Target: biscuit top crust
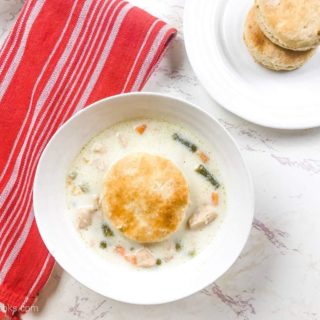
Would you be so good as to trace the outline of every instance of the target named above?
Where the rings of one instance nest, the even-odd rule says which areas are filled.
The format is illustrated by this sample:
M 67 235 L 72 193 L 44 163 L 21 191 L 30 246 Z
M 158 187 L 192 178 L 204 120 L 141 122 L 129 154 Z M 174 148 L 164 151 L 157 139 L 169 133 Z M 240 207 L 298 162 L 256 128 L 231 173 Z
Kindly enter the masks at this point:
M 143 153 L 136 153 L 138 154 L 129 155 L 121 159 L 115 163 L 107 174 L 105 181 L 103 198 L 102 202 L 104 213 L 111 222 L 114 227 L 119 230 L 127 237 L 132 240 L 142 243 L 149 243 L 162 241 L 177 230 L 184 217 L 185 209 L 188 203 L 189 195 L 188 185 L 182 173 L 173 162 L 160 156 Z
M 308 57 L 312 55 L 313 51 L 293 51 L 282 48 L 276 45 L 269 40 L 263 33 L 260 29 L 256 21 L 256 10 L 257 10 L 254 6 L 249 12 L 246 20 L 244 37 L 247 44 L 251 52 L 253 52 L 256 59 L 265 64 L 272 64 L 285 67 L 286 66 L 294 66 L 302 64 Z
M 317 45 L 320 41 L 320 0 L 256 0 L 256 5 L 258 9 L 265 28 L 275 37 L 290 47 L 296 48 L 311 47 Z

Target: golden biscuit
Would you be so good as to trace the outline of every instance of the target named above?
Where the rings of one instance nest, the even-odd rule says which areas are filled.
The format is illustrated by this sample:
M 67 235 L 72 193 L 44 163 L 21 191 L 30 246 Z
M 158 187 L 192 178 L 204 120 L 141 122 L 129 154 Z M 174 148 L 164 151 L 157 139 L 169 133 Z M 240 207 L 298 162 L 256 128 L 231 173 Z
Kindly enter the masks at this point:
M 287 71 L 296 69 L 303 65 L 314 53 L 314 49 L 307 51 L 300 52 L 288 50 L 278 46 L 271 42 L 263 33 L 259 27 L 256 20 L 256 13 L 257 9 L 253 7 L 248 14 L 247 19 L 245 24 L 244 37 L 245 42 L 251 54 L 256 61 L 262 65 L 270 69 L 277 71 L 283 70 L 287 70 Z
M 257 21 L 261 29 L 264 33 L 271 41 L 280 46 L 291 50 L 302 51 L 308 50 L 317 46 L 320 42 L 320 0 L 256 0 L 255 2 L 258 10 L 257 15 Z
M 159 156 L 142 153 L 129 155 L 121 159 L 112 166 L 105 179 L 102 206 L 107 219 L 111 222 L 114 227 L 119 230 L 128 238 L 141 243 L 149 243 L 162 241 L 177 230 L 184 217 L 185 210 L 188 203 L 189 193 L 187 182 L 181 172 L 172 161 Z

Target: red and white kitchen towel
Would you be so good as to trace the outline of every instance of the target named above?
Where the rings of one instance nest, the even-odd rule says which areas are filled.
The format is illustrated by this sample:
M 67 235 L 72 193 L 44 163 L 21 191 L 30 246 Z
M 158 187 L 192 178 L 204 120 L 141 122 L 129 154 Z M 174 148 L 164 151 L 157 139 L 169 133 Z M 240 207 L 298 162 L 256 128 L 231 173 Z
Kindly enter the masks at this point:
M 27 0 L 13 29 L 0 52 L 0 302 L 6 306 L 1 308 L 11 319 L 18 319 L 34 301 L 37 295 L 46 282 L 54 264 L 54 259 L 47 250 L 39 234 L 34 218 L 32 204 L 32 188 L 36 167 L 41 153 L 51 136 L 71 115 L 87 105 L 101 98 L 124 92 L 141 90 L 176 32 L 165 23 L 140 9 L 120 0 Z

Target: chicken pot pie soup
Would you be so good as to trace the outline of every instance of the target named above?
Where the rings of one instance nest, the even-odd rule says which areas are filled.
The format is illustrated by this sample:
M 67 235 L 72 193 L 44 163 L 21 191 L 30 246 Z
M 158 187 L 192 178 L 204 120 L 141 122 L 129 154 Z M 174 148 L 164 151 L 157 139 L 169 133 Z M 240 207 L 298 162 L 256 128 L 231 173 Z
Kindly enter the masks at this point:
M 94 250 L 104 258 L 119 263 L 126 263 L 135 268 L 150 268 L 163 267 L 183 262 L 199 254 L 208 242 L 212 241 L 224 217 L 226 204 L 225 190 L 222 178 L 215 161 L 214 152 L 206 141 L 182 125 L 156 119 L 136 119 L 113 125 L 92 139 L 81 151 L 72 164 L 66 178 L 67 202 L 70 217 L 81 238 Z

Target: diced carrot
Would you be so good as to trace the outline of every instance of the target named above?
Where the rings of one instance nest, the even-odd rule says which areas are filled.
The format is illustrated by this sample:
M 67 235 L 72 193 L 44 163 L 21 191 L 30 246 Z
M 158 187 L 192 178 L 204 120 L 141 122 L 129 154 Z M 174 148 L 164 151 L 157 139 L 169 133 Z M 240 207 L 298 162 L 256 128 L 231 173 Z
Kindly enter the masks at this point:
M 145 131 L 147 127 L 147 125 L 145 124 L 138 126 L 135 128 L 136 132 L 142 135 Z
M 125 248 L 119 245 L 118 244 L 115 248 L 115 250 L 119 255 L 124 256 L 125 256 Z
M 219 202 L 219 196 L 217 192 L 212 192 L 211 197 L 212 201 L 215 206 L 218 206 Z
M 132 255 L 128 256 L 125 256 L 126 262 L 127 260 L 130 264 L 134 265 L 137 265 L 137 260 L 136 256 Z
M 207 163 L 209 161 L 209 157 L 203 152 L 201 151 L 197 151 L 197 154 L 203 163 Z

